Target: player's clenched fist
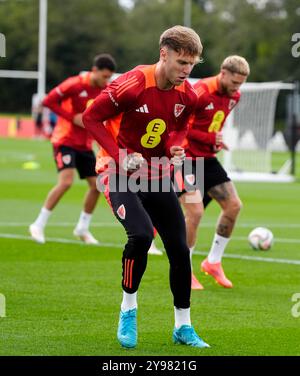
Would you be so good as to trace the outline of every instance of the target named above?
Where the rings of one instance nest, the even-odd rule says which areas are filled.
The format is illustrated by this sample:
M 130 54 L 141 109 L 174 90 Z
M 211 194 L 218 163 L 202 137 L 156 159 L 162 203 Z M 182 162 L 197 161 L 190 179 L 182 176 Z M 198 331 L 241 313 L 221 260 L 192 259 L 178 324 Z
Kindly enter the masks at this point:
M 215 145 L 212 146 L 212 150 L 215 154 L 216 153 L 222 150 L 222 149 L 227 150 L 229 150 L 228 146 L 223 142 L 223 136 L 221 132 L 217 132 L 216 135 L 216 141 Z
M 172 155 L 171 162 L 172 164 L 176 166 L 180 166 L 183 164 L 185 157 L 185 153 L 184 149 L 180 146 L 172 146 L 170 149 L 170 154 Z
M 135 152 L 134 153 L 128 154 L 124 159 L 122 163 L 122 166 L 125 171 L 133 172 L 138 170 L 142 165 L 145 160 L 142 155 L 142 154 Z

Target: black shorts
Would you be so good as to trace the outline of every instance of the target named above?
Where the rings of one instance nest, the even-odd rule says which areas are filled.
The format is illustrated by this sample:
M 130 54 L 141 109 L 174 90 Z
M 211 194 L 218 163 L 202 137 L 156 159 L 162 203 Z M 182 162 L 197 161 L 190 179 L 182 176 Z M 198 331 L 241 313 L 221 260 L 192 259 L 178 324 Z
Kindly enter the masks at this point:
M 229 181 L 231 180 L 217 158 L 204 158 L 204 167 L 203 176 L 204 182 L 200 182 L 204 184 L 197 186 L 196 184 L 195 189 L 200 189 L 203 199 L 203 203 L 205 208 L 212 198 L 208 194 L 208 192 L 211 188 Z M 183 194 L 187 192 L 184 188 L 177 193 L 178 198 Z M 196 172 L 195 161 L 192 161 L 192 169 L 194 175 Z M 186 176 L 183 181 L 186 182 Z
M 53 146 L 54 157 L 58 172 L 68 168 L 73 168 L 77 169 L 80 179 L 83 179 L 88 177 L 92 177 L 97 175 L 95 171 L 96 160 L 94 152 L 92 150 L 88 151 L 81 151 L 68 146 L 60 145 L 62 146 Z

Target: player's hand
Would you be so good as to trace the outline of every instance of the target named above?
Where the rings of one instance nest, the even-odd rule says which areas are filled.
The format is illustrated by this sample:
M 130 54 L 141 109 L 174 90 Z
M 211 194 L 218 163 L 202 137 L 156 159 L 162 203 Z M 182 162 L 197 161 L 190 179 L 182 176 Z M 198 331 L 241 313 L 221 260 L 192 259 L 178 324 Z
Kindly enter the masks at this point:
M 74 124 L 80 127 L 84 128 L 84 125 L 82 119 L 82 113 L 80 113 L 76 114 L 73 118 L 73 124 Z
M 122 163 L 122 166 L 125 171 L 133 172 L 136 171 L 141 167 L 145 160 L 142 155 L 142 154 L 135 152 L 134 153 L 128 154 L 124 159 Z
M 229 147 L 227 145 L 227 143 L 226 145 L 223 141 L 221 144 L 221 148 L 227 151 L 229 150 Z
M 226 144 L 222 142 L 223 143 L 221 143 L 218 145 L 213 145 L 212 147 L 212 151 L 215 153 L 217 153 L 223 149 L 227 151 L 229 150 L 229 148 Z
M 222 144 L 223 140 L 223 136 L 221 132 L 217 132 L 216 135 L 215 145 L 218 146 L 220 146 Z
M 185 159 L 185 151 L 182 147 L 178 146 L 172 146 L 170 149 L 170 154 L 172 155 L 171 162 L 173 165 L 177 166 L 181 166 L 183 163 Z

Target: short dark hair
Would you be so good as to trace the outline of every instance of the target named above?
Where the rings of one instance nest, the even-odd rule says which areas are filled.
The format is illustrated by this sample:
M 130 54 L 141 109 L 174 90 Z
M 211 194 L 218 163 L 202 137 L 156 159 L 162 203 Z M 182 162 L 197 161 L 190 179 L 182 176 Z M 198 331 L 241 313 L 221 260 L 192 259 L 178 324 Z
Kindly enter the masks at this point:
M 93 67 L 94 66 L 100 70 L 105 69 L 107 69 L 114 72 L 116 71 L 116 63 L 113 57 L 109 54 L 103 53 L 104 54 L 100 54 L 94 57 L 93 63 Z

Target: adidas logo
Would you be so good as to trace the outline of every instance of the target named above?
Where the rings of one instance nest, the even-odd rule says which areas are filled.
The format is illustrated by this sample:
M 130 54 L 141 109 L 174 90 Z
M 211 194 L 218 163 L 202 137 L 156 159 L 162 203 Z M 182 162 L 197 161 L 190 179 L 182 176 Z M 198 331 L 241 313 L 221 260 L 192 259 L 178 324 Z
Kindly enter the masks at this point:
M 144 113 L 149 113 L 149 112 L 148 108 L 146 104 L 145 104 L 139 108 L 134 111 Z
M 88 95 L 87 91 L 85 90 L 83 90 L 79 95 L 79 97 L 87 97 Z
M 213 110 L 214 108 L 214 106 L 212 102 L 204 108 L 206 109 L 204 110 Z

